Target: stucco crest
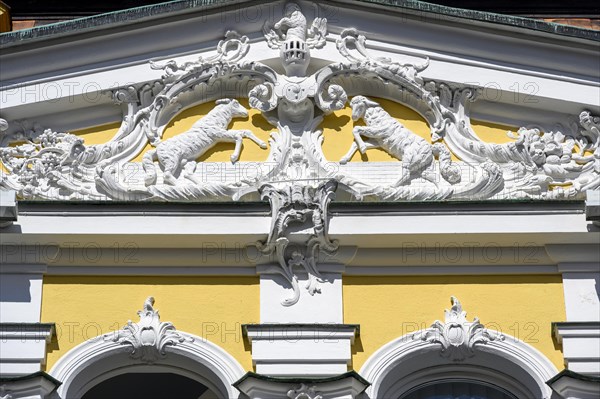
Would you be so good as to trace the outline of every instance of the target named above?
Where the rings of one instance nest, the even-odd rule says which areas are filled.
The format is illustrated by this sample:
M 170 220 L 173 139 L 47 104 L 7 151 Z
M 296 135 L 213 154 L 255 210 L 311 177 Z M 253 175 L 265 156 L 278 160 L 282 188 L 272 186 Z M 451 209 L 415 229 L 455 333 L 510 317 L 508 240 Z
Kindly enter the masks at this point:
M 426 341 L 430 343 L 437 343 L 441 345 L 441 355 L 454 361 L 459 362 L 474 355 L 476 345 L 498 340 L 500 341 L 504 340 L 504 336 L 498 332 L 487 330 L 477 317 L 472 321 L 466 320 L 466 312 L 457 298 L 452 295 L 451 300 L 452 306 L 450 310 L 446 309 L 444 322 L 436 321 L 432 324 L 430 328 L 415 334 L 412 339 Z
M 330 239 L 328 235 L 328 205 L 334 197 L 337 184 L 336 180 L 329 180 L 316 187 L 295 183 L 282 189 L 268 183 L 260 188 L 263 199 L 269 199 L 273 213 L 270 232 L 266 241 L 256 243 L 263 255 L 275 255 L 280 267 L 272 270 L 286 278 L 293 288 L 293 296 L 282 301 L 283 306 L 289 306 L 297 303 L 300 297 L 300 288 L 294 268 L 301 267 L 308 276 L 308 282 L 305 288 L 311 296 L 321 292 L 320 284 L 326 280 L 318 270 L 317 261 L 320 252 L 327 254 L 333 254 L 338 248 L 338 242 Z M 299 224 L 306 228 L 313 229 L 308 239 L 303 237 L 299 239 L 289 234 L 289 228 L 291 224 Z
M 131 350 L 130 356 L 135 359 L 138 359 L 146 363 L 153 363 L 159 359 L 166 356 L 165 347 L 169 345 L 172 346 L 185 341 L 193 342 L 192 338 L 184 336 L 177 332 L 172 323 L 168 322 L 160 322 L 160 317 L 158 311 L 153 306 L 155 301 L 153 297 L 148 297 L 144 303 L 143 309 L 137 312 L 140 318 L 139 322 L 135 323 L 128 321 L 127 325 L 113 335 L 109 334 L 103 338 L 110 339 L 122 345 L 129 346 Z

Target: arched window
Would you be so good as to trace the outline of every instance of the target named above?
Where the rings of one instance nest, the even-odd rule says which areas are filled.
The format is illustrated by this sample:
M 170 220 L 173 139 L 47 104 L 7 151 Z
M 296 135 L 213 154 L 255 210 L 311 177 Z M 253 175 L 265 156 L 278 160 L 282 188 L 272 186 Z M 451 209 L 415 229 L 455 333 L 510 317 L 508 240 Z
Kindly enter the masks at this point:
M 145 303 L 143 310 L 139 311 L 140 322 L 136 323 L 129 322 L 122 330 L 91 339 L 72 349 L 59 360 L 49 374 L 63 383 L 56 392 L 61 399 L 93 399 L 103 392 L 104 397 L 119 398 L 109 393 L 117 386 L 139 381 L 144 385 L 138 385 L 139 391 L 131 397 L 149 397 L 140 393 L 153 387 L 157 390 L 163 389 L 165 384 L 178 391 L 179 387 L 186 387 L 190 393 L 198 394 L 192 399 L 238 398 L 239 392 L 231 385 L 244 375 L 245 371 L 235 359 L 222 349 L 200 337 L 176 330 L 172 323 L 160 322 L 159 313 L 153 308 L 154 300 L 151 296 Z M 174 397 L 173 394 L 161 397 Z
M 400 399 L 519 399 L 514 395 L 501 388 L 486 382 L 464 379 L 448 379 L 429 382 L 416 387 L 403 395 Z
M 468 321 L 459 301 L 452 297 L 453 307 L 445 312 L 445 322 L 436 321 L 430 328 L 400 337 L 384 346 L 371 356 L 360 370 L 360 374 L 372 384 L 367 390 L 368 398 L 405 399 L 507 399 L 524 398 L 549 399 L 553 393 L 545 383 L 557 373 L 556 368 L 546 357 L 534 348 L 516 338 L 485 328 L 478 320 Z
M 81 399 L 128 399 L 137 397 L 147 399 L 162 399 L 171 397 L 176 389 L 177 399 L 197 399 L 212 398 L 217 397 L 206 386 L 192 379 L 179 374 L 169 373 L 124 373 L 108 379 L 94 386 L 83 395 Z

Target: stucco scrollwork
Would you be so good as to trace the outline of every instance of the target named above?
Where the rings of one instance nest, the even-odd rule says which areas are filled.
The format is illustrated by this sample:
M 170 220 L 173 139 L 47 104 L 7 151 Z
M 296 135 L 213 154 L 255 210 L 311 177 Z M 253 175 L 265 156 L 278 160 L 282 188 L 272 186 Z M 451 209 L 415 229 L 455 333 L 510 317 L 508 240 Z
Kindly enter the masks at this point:
M 369 54 L 366 36 L 354 28 L 343 29 L 336 41 L 335 48 L 345 61 L 328 64 L 307 77 L 311 50 L 327 46 L 327 19 L 318 17 L 309 22 L 298 5 L 290 2 L 281 18 L 273 24 L 265 23 L 263 33 L 270 48 L 278 51 L 285 75 L 260 62 L 245 60 L 251 46 L 249 38 L 228 30 L 212 55 L 185 62 L 151 60 L 149 68 L 165 71 L 161 77 L 151 82 L 118 88 L 113 91 L 114 102 L 124 109 L 121 127 L 111 140 L 103 144 L 87 145 L 82 137 L 42 127 L 34 121 L 4 121 L 0 127 L 0 159 L 7 170 L 0 175 L 0 186 L 15 190 L 21 199 L 70 200 L 118 200 L 207 201 L 237 199 L 248 194 L 259 195 L 260 187 L 275 181 L 307 179 L 306 184 L 314 188 L 324 179 L 334 178 L 354 200 L 368 199 L 384 201 L 494 199 L 581 199 L 586 190 L 600 189 L 599 118 L 584 109 L 568 126 L 562 125 L 551 131 L 531 124 L 507 133 L 511 142 L 500 144 L 483 142 L 471 128 L 468 109 L 469 102 L 477 101 L 477 88 L 425 79 L 422 75 L 432 61 L 405 62 Z M 212 118 L 223 103 L 222 93 L 232 93 L 229 97 L 248 97 L 250 106 L 258 110 L 278 130 L 271 135 L 268 171 L 251 180 L 206 181 L 195 159 L 217 142 L 230 141 L 236 144 L 231 160 L 237 162 L 243 138 L 249 138 L 264 149 L 266 145 L 249 131 L 234 131 L 226 129 L 230 117 Z M 354 126 L 354 142 L 337 167 L 322 152 L 323 135 L 319 127 L 324 116 L 345 107 L 350 98 L 355 119 L 363 119 L 367 126 Z M 350 158 L 355 151 L 363 152 L 379 147 L 400 161 L 402 167 L 385 169 L 389 183 L 373 182 L 356 172 L 370 164 L 350 165 Z M 430 126 L 430 137 L 426 139 L 411 132 L 372 99 L 373 95 L 392 99 L 418 112 Z M 161 140 L 165 128 L 180 111 L 196 104 L 218 99 L 219 105 L 190 130 L 168 140 Z M 148 145 L 155 147 L 145 153 L 143 162 L 133 161 Z M 236 115 L 247 118 L 247 112 L 240 109 Z M 207 128 L 213 121 L 220 127 L 215 130 Z
M 466 320 L 466 313 L 463 309 L 461 304 L 457 298 L 453 296 L 451 298 L 452 306 L 450 310 L 446 309 L 444 322 L 438 321 L 434 322 L 429 329 L 420 332 L 413 335 L 413 339 L 436 343 L 441 345 L 441 355 L 454 361 L 459 362 L 471 357 L 475 354 L 475 346 L 497 340 L 501 341 L 506 338 L 500 333 L 486 329 L 479 321 L 477 317 L 472 321 Z
M 249 48 L 249 40 L 247 36 L 243 36 L 233 30 L 228 30 L 225 34 L 225 39 L 219 41 L 216 47 L 217 54 L 209 57 L 204 57 L 200 56 L 197 60 L 180 64 L 173 60 L 163 63 L 150 61 L 150 68 L 158 70 L 165 70 L 164 78 L 175 76 L 179 73 L 193 70 L 194 69 L 201 69 L 206 66 L 219 62 L 235 63 L 247 55 Z
M 270 232 L 266 241 L 257 243 L 257 246 L 263 255 L 275 255 L 280 267 L 272 270 L 284 276 L 291 285 L 293 290 L 293 296 L 283 300 L 281 305 L 288 306 L 294 305 L 300 298 L 300 289 L 297 276 L 294 269 L 300 267 L 308 276 L 308 282 L 305 287 L 309 294 L 313 295 L 321 291 L 320 284 L 327 281 L 318 270 L 317 263 L 320 251 L 331 255 L 338 249 L 338 242 L 330 239 L 328 235 L 328 207 L 335 195 L 337 184 L 336 180 L 330 180 L 321 184 L 316 188 L 309 186 L 298 184 L 279 189 L 272 185 L 266 185 L 261 188 L 262 197 L 270 201 L 273 213 Z M 301 241 L 289 235 L 289 229 L 292 224 L 299 224 L 313 231 L 309 238 Z
M 113 341 L 131 348 L 130 356 L 134 359 L 138 359 L 146 363 L 153 363 L 159 359 L 166 357 L 165 347 L 176 345 L 185 341 L 193 342 L 193 338 L 184 336 L 177 332 L 172 323 L 168 322 L 160 322 L 160 317 L 158 311 L 153 306 L 155 301 L 153 297 L 148 297 L 144 303 L 143 309 L 137 312 L 141 320 L 136 323 L 129 321 L 123 329 L 115 332 L 112 338 Z M 111 338 L 110 334 L 104 338 Z

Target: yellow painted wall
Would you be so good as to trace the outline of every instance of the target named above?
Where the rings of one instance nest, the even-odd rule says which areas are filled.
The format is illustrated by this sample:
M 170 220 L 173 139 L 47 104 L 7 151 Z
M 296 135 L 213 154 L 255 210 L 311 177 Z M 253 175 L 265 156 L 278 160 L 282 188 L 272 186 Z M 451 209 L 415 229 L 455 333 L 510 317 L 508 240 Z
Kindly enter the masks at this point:
M 353 141 L 352 128 L 357 125 L 364 125 L 363 121 L 353 122 L 351 118 L 351 109 L 349 105 L 345 108 L 325 117 L 321 126 L 324 138 L 323 149 L 326 158 L 331 161 L 338 161 L 349 149 Z M 416 112 L 409 108 L 385 99 L 373 98 L 378 102 L 395 118 L 405 125 L 409 129 L 430 142 L 430 130 L 426 121 Z M 163 136 L 163 141 L 186 131 L 200 118 L 208 113 L 214 106 L 214 102 L 209 102 L 188 109 L 177 115 L 167 126 Z M 277 130 L 266 121 L 259 111 L 249 108 L 247 99 L 240 99 L 240 103 L 249 109 L 249 119 L 236 119 L 230 124 L 230 129 L 250 129 L 261 139 L 267 143 L 271 132 Z M 481 139 L 487 142 L 502 143 L 513 141 L 506 134 L 507 130 L 517 131 L 515 127 L 506 126 L 478 121 L 472 121 L 472 127 Z M 71 132 L 84 137 L 86 145 L 104 143 L 108 141 L 115 135 L 119 128 L 119 123 L 115 123 Z M 234 143 L 220 143 L 198 159 L 198 161 L 219 162 L 228 162 L 234 148 Z M 248 139 L 245 139 L 240 161 L 248 161 L 261 162 L 267 159 L 269 151 L 262 149 Z M 367 161 L 372 162 L 397 161 L 381 149 L 371 149 L 364 155 L 357 152 L 350 161 L 355 162 Z M 152 148 L 148 144 L 145 149 L 135 158 L 133 162 L 140 162 L 144 152 Z
M 551 322 L 566 320 L 562 283 L 560 276 L 457 276 L 435 277 L 387 277 L 344 277 L 343 285 L 344 323 L 360 324 L 360 337 L 353 349 L 353 368 L 358 371 L 368 358 L 382 346 L 403 335 L 428 327 L 436 320 L 444 321 L 444 309 L 451 309 L 450 297 L 454 295 L 460 300 L 469 320 L 478 317 L 485 326 L 519 338 L 539 350 L 552 361 L 559 370 L 564 368 L 562 352 L 554 343 L 551 336 Z
M 49 347 L 46 370 L 50 370 L 57 360 L 71 349 L 87 339 L 122 328 L 128 320 L 139 321 L 137 313 L 148 296 L 154 296 L 156 301 L 154 307 L 160 311 L 161 321 L 170 321 L 179 330 L 205 338 L 221 347 L 235 358 L 247 370 L 252 370 L 250 347 L 246 348 L 242 337 L 241 324 L 259 322 L 259 277 L 78 277 L 48 276 L 44 278 L 41 322 L 55 322 L 57 327 L 57 338 Z
M 327 159 L 331 161 L 338 161 L 346 154 L 354 140 L 352 132 L 353 127 L 359 125 L 364 126 L 364 121 L 353 122 L 351 116 L 352 110 L 348 104 L 344 109 L 335 112 L 325 117 L 322 124 L 324 140 L 323 147 L 324 154 Z M 426 121 L 417 113 L 411 109 L 388 100 L 376 98 L 371 98 L 380 104 L 390 115 L 398 120 L 405 125 L 408 129 L 429 141 L 430 141 L 430 130 Z M 370 149 L 363 155 L 356 151 L 350 162 L 356 162 L 364 161 L 375 162 L 395 161 L 396 159 L 380 149 Z
M 116 123 L 107 124 L 99 126 L 86 129 L 82 129 L 73 131 L 70 133 L 81 136 L 84 140 L 85 145 L 103 144 L 111 140 L 115 136 L 119 129 L 121 124 L 120 122 L 114 122 Z
M 245 119 L 238 118 L 233 120 L 228 129 L 239 130 L 250 130 L 260 139 L 267 143 L 271 132 L 277 130 L 265 120 L 260 111 L 249 107 L 247 99 L 239 99 L 239 102 L 249 111 L 249 117 Z M 209 102 L 188 109 L 177 115 L 169 124 L 166 128 L 163 136 L 163 140 L 174 136 L 187 130 L 200 118 L 208 113 L 215 106 L 214 102 Z M 230 162 L 230 156 L 233 152 L 235 145 L 232 143 L 219 143 L 196 161 L 219 162 Z M 257 162 L 266 161 L 269 153 L 269 149 L 262 149 L 249 139 L 244 139 L 243 144 L 244 144 L 239 161 L 253 161 Z
M 324 138 L 323 149 L 326 158 L 331 161 L 339 161 L 348 151 L 353 141 L 352 130 L 354 126 L 360 125 L 364 126 L 363 120 L 354 122 L 351 117 L 351 109 L 348 104 L 344 109 L 335 112 L 325 117 L 321 126 Z M 377 98 L 371 98 L 377 102 L 392 116 L 413 132 L 431 143 L 431 135 L 429 126 L 426 121 L 421 115 L 409 108 L 389 100 Z M 518 128 L 473 120 L 470 123 L 473 129 L 483 141 L 491 143 L 503 143 L 514 141 L 505 134 L 508 130 L 516 131 Z M 397 160 L 381 149 L 370 149 L 363 155 L 356 151 L 350 162 L 385 162 Z
M 516 132 L 519 127 L 514 127 L 475 120 L 471 120 L 471 124 L 472 128 L 481 140 L 488 143 L 496 143 L 501 144 L 516 141 L 508 136 L 507 133 L 509 131 Z
M 204 116 L 216 105 L 212 101 L 184 110 L 173 118 L 166 127 L 162 137 L 163 141 L 189 130 L 196 121 Z M 258 110 L 249 108 L 247 99 L 239 99 L 240 103 L 249 110 L 249 117 L 245 119 L 234 119 L 228 129 L 241 130 L 250 130 L 263 141 L 268 142 L 270 133 L 277 130 L 266 121 Z M 83 137 L 86 145 L 106 143 L 115 135 L 121 123 L 116 123 L 70 132 Z M 219 143 L 202 156 L 196 161 L 222 162 L 230 162 L 230 156 L 233 152 L 235 143 Z M 240 161 L 253 161 L 257 162 L 266 161 L 269 153 L 269 149 L 262 149 L 249 139 L 244 138 Z M 149 143 L 133 161 L 140 162 L 144 153 L 152 148 Z

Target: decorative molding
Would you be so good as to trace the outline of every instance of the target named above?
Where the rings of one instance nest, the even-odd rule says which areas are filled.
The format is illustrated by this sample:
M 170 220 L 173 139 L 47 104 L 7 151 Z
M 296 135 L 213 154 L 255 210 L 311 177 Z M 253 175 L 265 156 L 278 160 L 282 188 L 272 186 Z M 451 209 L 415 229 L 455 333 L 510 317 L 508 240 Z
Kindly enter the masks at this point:
M 493 383 L 520 397 L 531 397 L 549 399 L 552 392 L 545 383 L 558 372 L 552 362 L 536 349 L 514 337 L 483 328 L 476 318 L 473 322 L 466 321 L 466 314 L 457 301 L 453 298 L 453 308 L 445 311 L 446 323 L 437 321 L 431 328 L 402 336 L 390 342 L 379 349 L 368 359 L 360 370 L 360 374 L 373 384 L 367 391 L 369 398 L 390 397 L 399 397 L 425 382 L 440 378 L 482 379 Z M 467 348 L 476 349 L 476 356 Z M 445 352 L 440 357 L 440 345 Z M 478 342 L 482 338 L 485 344 Z
M 264 323 L 258 324 L 242 325 L 242 331 L 252 349 L 252 359 L 257 373 L 280 378 L 286 377 L 305 376 L 328 376 L 336 375 L 346 372 L 351 362 L 351 350 L 356 338 L 359 334 L 359 325 L 352 325 L 331 323 L 323 324 L 309 324 Z
M 13 224 L 13 222 L 17 221 L 18 215 L 18 205 L 16 199 L 16 194 L 14 190 L 6 190 L 0 188 L 0 228 L 8 227 Z
M 35 399 L 42 399 L 49 398 L 51 394 L 55 391 L 57 387 L 61 385 L 61 382 L 56 380 L 46 373 L 41 371 L 38 371 L 33 373 L 21 375 L 14 377 L 5 377 L 4 374 L 0 378 L 0 399 L 16 399 L 20 398 Z
M 585 210 L 586 216 L 586 220 L 590 221 L 597 226 L 600 226 L 600 191 L 591 191 L 591 190 L 586 193 L 586 205 Z
M 335 191 L 338 183 L 334 180 L 329 180 L 315 188 L 309 186 L 295 183 L 279 189 L 272 185 L 264 185 L 261 189 L 262 197 L 270 201 L 273 214 L 268 239 L 264 242 L 258 242 L 257 246 L 263 255 L 275 255 L 280 267 L 272 270 L 284 276 L 293 287 L 293 296 L 282 301 L 282 305 L 290 306 L 298 302 L 300 295 L 300 290 L 294 268 L 301 267 L 308 274 L 309 280 L 305 288 L 311 296 L 321 291 L 320 284 L 326 280 L 318 270 L 316 262 L 320 251 L 331 254 L 338 249 L 338 242 L 330 239 L 328 235 L 328 205 L 335 196 Z M 288 253 L 287 249 L 291 241 L 287 234 L 292 223 L 302 224 L 307 228 L 312 228 L 313 232 L 308 238 L 300 242 L 294 241 L 294 250 Z
M 55 336 L 56 332 L 54 323 L 16 322 L 4 322 L 0 324 L 0 376 L 5 377 L 21 376 L 31 374 L 40 371 L 46 363 L 47 346 Z M 3 312 L 8 314 L 2 317 L 10 319 L 10 315 L 11 309 L 4 307 Z M 14 309 L 14 313 L 20 311 L 23 315 L 27 309 Z M 7 278 L 6 275 L 2 275 L 2 279 Z
M 242 137 L 250 137 L 263 147 L 267 146 L 249 131 L 230 131 L 225 128 L 230 119 L 224 115 L 209 118 L 224 109 L 221 105 L 229 100 L 221 98 L 221 93 L 230 92 L 243 98 L 254 85 L 266 80 L 275 82 L 276 73 L 265 65 L 249 62 L 238 63 L 248 53 L 248 38 L 229 30 L 224 40 L 217 45 L 217 55 L 178 65 L 174 60 L 164 64 L 150 63 L 151 68 L 166 71 L 160 79 L 150 84 L 120 88 L 112 91 L 114 102 L 123 106 L 123 118 L 120 129 L 110 141 L 104 144 L 86 146 L 81 138 L 70 133 L 56 132 L 27 121 L 15 121 L 11 123 L 21 126 L 13 133 L 0 136 L 0 159 L 9 171 L 0 175 L 0 187 L 12 188 L 24 199 L 81 200 L 212 200 L 220 198 L 232 198 L 244 183 L 240 182 L 225 182 L 200 184 L 193 178 L 197 163 L 185 161 L 203 152 L 219 141 L 234 141 L 240 154 Z M 169 121 L 181 110 L 213 99 L 218 101 L 217 107 L 188 132 L 161 143 L 161 137 Z M 152 160 L 156 156 L 162 166 L 168 165 L 166 178 L 159 184 L 154 184 Z M 234 100 L 230 102 L 231 116 L 247 116 L 247 111 Z M 149 152 L 142 163 L 131 162 L 148 144 L 157 147 Z M 8 144 L 23 141 L 27 143 L 12 147 Z M 223 127 L 214 132 L 210 128 L 216 124 Z M 145 179 L 149 185 L 141 184 Z M 206 133 L 213 133 L 207 139 Z M 203 135 L 193 134 L 202 131 Z M 148 175 L 146 180 L 143 169 Z
M 317 388 L 316 386 L 309 386 L 303 383 L 296 389 L 290 389 L 287 393 L 288 398 L 293 399 L 323 399 L 323 396 L 322 396 L 316 392 Z
M 153 299 L 149 296 L 144 305 L 144 309 L 138 312 L 141 319 L 139 323 L 128 323 L 122 330 L 89 339 L 70 350 L 58 360 L 48 374 L 63 383 L 57 391 L 60 398 L 82 397 L 85 391 L 98 382 L 99 376 L 116 375 L 130 371 L 134 372 L 141 367 L 147 367 L 150 362 L 155 369 L 167 372 L 182 373 L 182 367 L 186 369 L 186 376 L 200 381 L 211 389 L 218 397 L 237 398 L 239 394 L 231 385 L 245 374 L 245 370 L 234 358 L 220 347 L 201 337 L 175 330 L 171 323 L 161 323 L 157 312 L 153 307 Z
M 479 321 L 477 317 L 471 322 L 467 321 L 466 316 L 466 312 L 462 310 L 462 305 L 456 297 L 452 296 L 451 299 L 452 306 L 450 310 L 445 310 L 445 322 L 435 321 L 429 329 L 414 335 L 412 339 L 420 339 L 427 342 L 441 345 L 441 355 L 454 361 L 459 362 L 471 357 L 475 354 L 475 345 L 486 344 L 491 341 L 499 340 L 501 341 L 506 338 L 500 333 L 486 329 Z
M 251 193 L 258 193 L 264 184 L 294 180 L 315 188 L 322 179 L 337 179 L 342 189 L 358 200 L 368 197 L 385 201 L 537 198 L 542 199 L 583 199 L 586 191 L 600 189 L 600 118 L 584 110 L 567 125 L 558 125 L 551 131 L 528 125 L 508 134 L 514 141 L 506 144 L 486 143 L 480 140 L 470 126 L 468 105 L 478 97 L 476 88 L 424 79 L 420 74 L 431 64 L 428 58 L 419 63 L 407 63 L 368 54 L 365 36 L 355 28 L 344 29 L 336 40 L 337 52 L 347 61 L 328 64 L 307 77 L 311 49 L 323 48 L 328 34 L 326 18 L 315 18 L 310 25 L 298 4 L 289 3 L 284 16 L 272 26 L 266 23 L 263 30 L 266 42 L 271 49 L 279 51 L 280 62 L 286 73 L 282 75 L 263 63 L 246 61 L 250 46 L 249 38 L 229 30 L 216 47 L 216 54 L 180 64 L 173 60 L 163 63 L 150 62 L 149 68 L 165 71 L 163 75 L 153 82 L 119 88 L 112 91 L 114 102 L 123 106 L 122 126 L 110 142 L 97 145 L 86 145 L 81 137 L 44 128 L 31 121 L 1 121 L 0 158 L 9 171 L 0 177 L 0 187 L 14 189 L 22 199 L 79 200 L 205 201 L 235 199 Z M 238 97 L 248 97 L 252 107 L 258 109 L 278 131 L 272 134 L 268 163 L 275 166 L 251 181 L 206 182 L 195 158 L 218 141 L 233 141 L 237 145 L 231 161 L 238 160 L 243 138 L 247 137 L 262 147 L 266 146 L 250 132 L 226 130 L 230 117 L 211 118 L 212 111 L 189 131 L 161 143 L 162 135 L 170 120 L 183 109 L 212 100 L 224 103 L 223 92 Z M 322 134 L 318 127 L 324 115 L 343 108 L 350 96 L 354 119 L 364 118 L 367 125 L 354 127 L 355 142 L 343 160 L 344 164 L 357 149 L 363 153 L 371 148 L 380 148 L 402 161 L 401 169 L 385 171 L 398 176 L 392 184 L 378 184 L 353 175 L 350 169 L 341 167 L 333 174 L 321 150 Z M 409 131 L 367 96 L 375 95 L 391 99 L 420 113 L 430 125 L 432 144 Z M 156 147 L 145 154 L 142 164 L 132 161 L 149 144 Z M 154 175 L 154 157 L 165 170 L 163 178 Z M 247 111 L 239 108 L 231 117 L 247 115 Z M 214 121 L 220 127 L 214 132 L 210 129 Z M 460 161 L 451 161 L 452 152 Z M 218 103 L 213 111 L 224 109 Z
M 263 374 L 251 372 L 246 373 L 240 380 L 234 383 L 235 387 L 250 399 L 273 398 L 307 399 L 340 398 L 348 399 L 361 398 L 365 388 L 369 386 L 369 382 L 367 381 L 354 371 L 350 371 L 326 377 L 311 378 L 309 377 L 275 377 Z
M 548 381 L 547 383 L 562 399 L 594 399 L 600 397 L 600 377 L 596 376 L 596 377 L 576 373 L 569 370 L 565 369 Z
M 116 332 L 113 341 L 131 348 L 131 357 L 147 363 L 154 363 L 157 359 L 166 357 L 166 346 L 174 346 L 187 340 L 193 343 L 193 338 L 185 337 L 176 331 L 172 323 L 168 322 L 160 322 L 160 318 L 158 310 L 154 310 L 153 306 L 155 301 L 153 297 L 148 297 L 145 302 L 142 310 L 138 311 L 141 320 L 137 323 L 128 322 L 126 326 L 121 330 Z
M 591 376 L 600 376 L 600 321 L 593 321 L 588 321 L 556 322 L 552 323 L 552 334 L 555 341 L 563 347 L 563 354 L 566 366 L 570 371 Z M 590 317 L 597 316 L 597 314 Z
M 525 126 L 507 135 L 514 141 L 506 144 L 484 143 L 471 128 L 469 107 L 478 97 L 478 88 L 428 79 L 421 75 L 432 64 L 427 56 L 417 63 L 370 55 L 366 37 L 356 28 L 343 29 L 336 39 L 336 60 L 313 72 L 310 68 L 311 50 L 324 48 L 328 34 L 326 18 L 316 18 L 309 23 L 298 4 L 288 3 L 283 17 L 273 25 L 263 25 L 264 42 L 278 54 L 282 70 L 247 58 L 251 45 L 248 37 L 228 30 L 212 56 L 185 62 L 149 62 L 148 69 L 163 71 L 159 79 L 111 89 L 112 101 L 123 109 L 120 129 L 111 140 L 103 144 L 86 145 L 83 138 L 68 132 L 58 132 L 28 120 L 0 121 L 0 160 L 9 172 L 0 171 L 0 188 L 15 190 L 20 199 L 34 200 L 145 201 L 230 201 L 261 196 L 272 203 L 272 227 L 268 238 L 258 245 L 265 256 L 275 255 L 280 272 L 293 287 L 293 296 L 282 301 L 286 307 L 297 303 L 301 294 L 294 269 L 302 268 L 309 275 L 308 294 L 317 294 L 324 280 L 316 263 L 317 254 L 335 252 L 337 243 L 329 239 L 327 206 L 337 191 L 354 201 L 426 201 L 508 199 L 584 199 L 586 191 L 600 189 L 600 118 L 584 110 L 568 124 L 556 125 L 556 130 L 545 131 L 539 126 Z M 244 137 L 266 150 L 268 146 L 248 130 L 228 130 L 232 118 L 246 118 L 249 112 L 238 103 L 237 97 L 247 97 L 251 107 L 257 109 L 276 130 L 270 134 L 267 168 L 252 179 L 233 177 L 207 181 L 207 166 L 195 159 L 219 142 L 235 142 L 231 163 L 238 162 Z M 344 108 L 350 98 L 353 120 L 363 119 L 367 125 L 353 127 L 354 142 L 339 164 L 327 160 L 322 150 L 323 132 L 319 127 L 325 115 Z M 430 126 L 430 139 L 425 139 L 410 131 L 370 97 L 388 98 L 419 113 Z M 187 131 L 163 141 L 163 134 L 172 119 L 186 108 L 216 100 L 216 106 Z M 363 153 L 373 148 L 380 148 L 401 162 L 385 163 L 378 173 L 393 177 L 389 183 L 372 178 L 369 163 L 346 164 L 357 150 Z M 287 229 L 290 222 L 314 230 L 307 240 Z M 133 161 L 148 146 L 154 147 L 144 153 L 142 162 Z M 300 247 L 292 252 L 289 243 Z

